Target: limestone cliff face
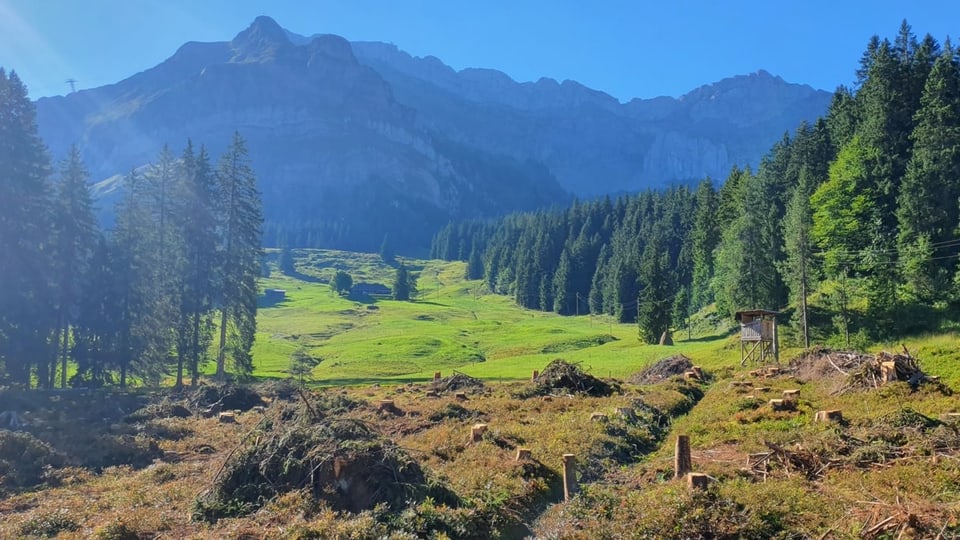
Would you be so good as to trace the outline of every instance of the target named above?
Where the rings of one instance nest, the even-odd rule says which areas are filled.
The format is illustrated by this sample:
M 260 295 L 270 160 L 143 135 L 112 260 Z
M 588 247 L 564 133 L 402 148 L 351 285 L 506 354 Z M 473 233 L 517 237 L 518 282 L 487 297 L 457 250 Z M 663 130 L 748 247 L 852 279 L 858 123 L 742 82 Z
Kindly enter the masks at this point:
M 764 71 L 731 78 L 699 88 L 679 98 L 634 99 L 624 105 L 609 95 L 573 82 L 542 79 L 534 83 L 518 83 L 496 70 L 467 69 L 457 72 L 433 57 L 414 58 L 392 45 L 373 42 L 352 43 L 359 61 L 373 67 L 390 83 L 397 101 L 417 109 L 420 124 L 487 150 L 517 156 L 534 156 L 544 162 L 566 189 L 581 195 L 637 190 L 678 182 L 695 181 L 707 176 L 722 180 L 734 165 L 754 165 L 785 132 L 795 130 L 803 120 L 813 121 L 827 110 L 831 95 L 804 85 L 791 84 Z
M 247 139 L 269 222 L 311 230 L 309 244 L 375 250 L 388 232 L 399 247 L 423 247 L 434 230 L 449 220 L 490 216 L 566 202 L 570 196 L 632 191 L 711 176 L 722 180 L 733 165 L 754 164 L 784 132 L 825 112 L 830 96 L 761 72 L 704 86 L 678 99 L 635 100 L 625 103 L 575 82 L 542 79 L 534 83 L 517 83 L 499 71 L 484 69 L 453 70 L 434 57 L 416 58 L 383 43 L 352 43 L 333 35 L 298 36 L 285 31 L 270 18 L 260 17 L 228 43 L 187 43 L 163 63 L 115 84 L 37 101 L 39 130 L 55 157 L 63 156 L 70 144 L 77 143 L 94 178 L 101 179 L 126 172 L 153 160 L 165 143 L 179 150 L 189 138 L 216 157 L 237 130 Z M 97 186 L 106 203 L 120 181 Z

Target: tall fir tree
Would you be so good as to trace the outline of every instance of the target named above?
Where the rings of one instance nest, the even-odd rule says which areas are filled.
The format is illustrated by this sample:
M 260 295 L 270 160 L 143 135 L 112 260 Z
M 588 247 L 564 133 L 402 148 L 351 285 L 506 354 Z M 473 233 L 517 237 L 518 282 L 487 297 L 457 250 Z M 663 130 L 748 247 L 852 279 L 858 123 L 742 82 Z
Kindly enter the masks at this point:
M 50 211 L 49 159 L 37 131 L 34 106 L 27 96 L 27 90 L 15 72 L 7 73 L 0 67 L 0 192 L 0 314 L 0 360 L 10 381 L 26 386 L 30 385 L 32 368 L 36 368 L 37 381 L 44 386 L 50 384 L 49 370 L 56 353 L 48 344 L 57 325 L 52 270 Z
M 913 151 L 899 194 L 897 213 L 899 227 L 897 241 L 901 268 L 908 293 L 921 302 L 931 302 L 942 293 L 953 276 L 958 248 L 949 241 L 953 239 L 960 217 L 957 204 L 960 197 L 960 71 L 949 41 L 943 53 L 936 59 L 925 85 L 920 107 L 915 116 L 916 125 L 911 136 Z
M 76 321 L 82 296 L 88 292 L 82 289 L 86 282 L 86 273 L 97 242 L 96 223 L 92 208 L 92 198 L 88 181 L 88 175 L 77 147 L 73 145 L 60 165 L 59 181 L 55 186 L 53 225 L 55 238 L 54 251 L 57 294 L 57 315 L 60 361 L 60 386 L 66 388 L 71 337 L 71 327 Z M 57 369 L 51 368 L 51 377 Z
M 262 206 L 254 172 L 250 166 L 246 143 L 239 133 L 235 133 L 228 148 L 221 158 L 216 176 L 219 199 L 222 205 L 220 209 L 220 258 L 218 266 L 220 322 L 216 374 L 217 379 L 225 378 L 228 356 L 232 361 L 233 367 L 239 375 L 248 375 L 253 369 L 251 350 L 255 339 L 259 271 L 261 251 Z
M 181 158 L 182 168 L 177 192 L 179 200 L 178 229 L 182 247 L 182 263 L 178 281 L 178 315 L 176 329 L 176 347 L 177 351 L 176 386 L 182 386 L 184 369 L 189 371 L 192 385 L 196 385 L 199 379 L 200 368 L 213 337 L 213 326 L 212 319 L 218 283 L 217 274 L 217 232 L 219 228 L 217 208 L 217 185 L 206 149 L 202 145 L 198 152 L 194 152 L 192 142 L 188 141 Z
M 691 299 L 691 308 L 697 310 L 713 302 L 714 297 L 711 284 L 714 274 L 714 250 L 719 242 L 720 231 L 717 219 L 718 200 L 712 181 L 708 178 L 700 183 L 696 192 L 696 211 L 692 234 L 692 247 L 693 269 Z

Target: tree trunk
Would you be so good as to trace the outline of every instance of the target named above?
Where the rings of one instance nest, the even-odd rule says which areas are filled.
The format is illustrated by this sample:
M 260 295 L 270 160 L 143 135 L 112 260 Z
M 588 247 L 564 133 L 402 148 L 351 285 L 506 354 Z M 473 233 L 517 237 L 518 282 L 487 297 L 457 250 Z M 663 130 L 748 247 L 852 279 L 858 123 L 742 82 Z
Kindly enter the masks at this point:
M 215 374 L 216 379 L 222 381 L 225 375 L 225 362 L 226 340 L 228 316 L 227 309 L 224 307 L 221 311 L 220 338 L 217 361 L 216 376 Z

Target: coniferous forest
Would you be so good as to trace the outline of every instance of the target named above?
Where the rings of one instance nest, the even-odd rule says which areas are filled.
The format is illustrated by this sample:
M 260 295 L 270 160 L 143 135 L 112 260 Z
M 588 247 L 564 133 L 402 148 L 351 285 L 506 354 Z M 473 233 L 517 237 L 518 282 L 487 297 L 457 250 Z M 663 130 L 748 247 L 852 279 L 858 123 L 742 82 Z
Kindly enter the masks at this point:
M 483 279 L 491 291 L 512 296 L 521 307 L 567 314 L 611 314 L 622 322 L 637 322 L 641 339 L 653 343 L 667 330 L 682 327 L 692 313 L 715 303 L 717 314 L 730 317 L 736 310 L 755 308 L 782 310 L 790 314 L 792 339 L 802 346 L 813 340 L 846 346 L 936 328 L 958 319 L 960 221 L 960 56 L 948 39 L 942 44 L 928 34 L 919 40 L 905 21 L 893 40 L 872 37 L 858 65 L 854 88 L 838 87 L 827 113 L 813 124 L 803 124 L 774 145 L 756 170 L 734 168 L 720 185 L 708 177 L 694 187 L 681 186 L 616 198 L 577 203 L 565 210 L 518 214 L 493 222 L 469 222 L 449 224 L 435 236 L 431 249 L 433 257 L 468 261 L 468 276 Z
M 89 177 L 76 147 L 54 165 L 37 133 L 34 108 L 18 75 L 0 71 L 0 219 L 0 379 L 25 386 L 47 387 L 114 383 L 125 386 L 131 378 L 152 383 L 173 372 L 179 386 L 187 375 L 196 383 L 203 363 L 216 360 L 217 374 L 223 376 L 228 366 L 241 375 L 252 371 L 251 351 L 256 327 L 257 280 L 261 269 L 261 204 L 243 138 L 236 134 L 216 166 L 202 145 L 196 149 L 190 141 L 179 155 L 163 147 L 152 164 L 128 173 L 113 230 L 100 230 L 95 219 Z M 68 362 L 77 366 L 77 372 L 68 371 Z

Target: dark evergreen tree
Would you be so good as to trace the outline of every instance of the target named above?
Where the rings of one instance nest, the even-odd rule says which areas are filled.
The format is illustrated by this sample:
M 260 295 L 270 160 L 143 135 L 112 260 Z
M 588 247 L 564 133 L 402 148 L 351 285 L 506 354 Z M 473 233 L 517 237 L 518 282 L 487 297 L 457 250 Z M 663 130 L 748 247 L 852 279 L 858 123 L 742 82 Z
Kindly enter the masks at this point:
M 659 235 L 654 235 L 648 242 L 640 259 L 638 279 L 640 286 L 637 309 L 637 320 L 640 338 L 648 344 L 658 343 L 662 334 L 670 329 L 672 322 L 672 311 L 675 292 L 671 277 L 669 256 Z
M 716 192 L 710 179 L 706 179 L 699 184 L 696 193 L 696 212 L 692 234 L 692 247 L 693 269 L 691 299 L 691 308 L 697 310 L 713 302 L 714 297 L 711 285 L 714 275 L 714 252 L 719 241 L 720 229 L 717 219 L 718 203 Z
M 468 280 L 473 280 L 482 279 L 484 276 L 484 268 L 480 252 L 475 246 L 470 253 L 465 272 L 465 278 Z
M 49 247 L 51 242 L 50 211 L 49 159 L 37 132 L 34 106 L 27 96 L 27 90 L 14 72 L 7 73 L 0 67 L 0 186 L 0 308 L 0 359 L 11 382 L 27 386 L 31 384 L 31 369 L 35 366 L 38 383 L 46 385 L 50 382 L 49 369 L 56 353 L 49 345 L 57 324 L 54 290 L 51 273 L 53 266 Z
M 87 267 L 97 239 L 96 224 L 92 209 L 92 199 L 88 182 L 88 175 L 76 146 L 74 144 L 60 166 L 60 178 L 56 186 L 53 218 L 55 267 L 57 292 L 57 313 L 60 360 L 60 386 L 66 388 L 71 326 L 75 323 L 82 295 L 86 293 L 83 289 Z M 51 377 L 56 371 L 55 365 L 51 370 Z M 48 386 L 54 386 L 52 379 Z
M 226 359 L 230 357 L 237 372 L 243 375 L 249 374 L 253 369 L 251 351 L 255 337 L 258 288 L 259 261 L 261 256 L 261 236 L 262 214 L 260 194 L 257 189 L 255 174 L 250 166 L 245 140 L 236 132 L 227 150 L 222 156 L 216 176 L 219 196 L 221 204 L 219 221 L 221 225 L 219 272 L 220 294 L 220 330 L 216 376 L 221 379 L 226 375 Z
M 414 298 L 417 292 L 415 276 L 408 270 L 406 266 L 401 263 L 397 268 L 393 285 L 393 300 L 408 301 Z
M 218 200 L 215 177 L 205 148 L 201 146 L 198 153 L 194 153 L 192 144 L 189 140 L 182 156 L 182 168 L 177 192 L 179 201 L 177 215 L 182 254 L 177 293 L 179 308 L 176 330 L 177 354 L 176 386 L 182 385 L 185 364 L 191 375 L 191 384 L 195 386 L 199 381 L 200 367 L 205 361 L 213 336 L 213 314 L 218 285 L 217 262 Z
M 949 42 L 944 53 L 937 58 L 929 75 L 915 119 L 916 126 L 912 134 L 913 152 L 900 190 L 897 213 L 899 227 L 897 240 L 902 272 L 909 292 L 916 300 L 929 303 L 942 294 L 953 275 L 956 262 L 954 257 L 958 252 L 957 242 L 952 242 L 960 216 L 957 202 L 960 197 L 960 70 Z
M 353 285 L 353 278 L 346 272 L 341 270 L 337 270 L 332 281 L 332 285 L 334 292 L 340 295 L 349 295 Z

